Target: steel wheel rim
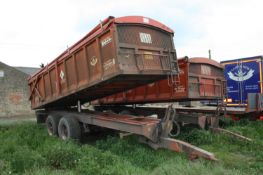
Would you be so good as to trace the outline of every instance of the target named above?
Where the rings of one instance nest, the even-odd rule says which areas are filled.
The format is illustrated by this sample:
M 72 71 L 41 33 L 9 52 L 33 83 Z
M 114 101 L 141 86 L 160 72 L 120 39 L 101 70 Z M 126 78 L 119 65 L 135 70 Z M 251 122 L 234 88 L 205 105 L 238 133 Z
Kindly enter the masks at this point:
M 51 137 L 53 134 L 53 126 L 51 122 L 47 122 L 47 127 L 48 133 Z
M 66 140 L 68 137 L 68 132 L 67 128 L 65 124 L 62 124 L 61 129 L 61 136 L 63 140 Z

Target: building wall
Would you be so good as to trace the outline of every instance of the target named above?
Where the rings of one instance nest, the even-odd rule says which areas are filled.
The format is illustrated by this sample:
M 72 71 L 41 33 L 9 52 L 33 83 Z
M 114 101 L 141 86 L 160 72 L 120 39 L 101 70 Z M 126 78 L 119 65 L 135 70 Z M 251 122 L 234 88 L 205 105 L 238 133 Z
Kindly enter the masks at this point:
M 27 84 L 27 79 L 28 75 L 14 68 L 4 64 L 0 62 L 0 117 L 4 117 L 17 116 L 23 115 L 32 114 L 31 108 L 30 107 L 30 103 L 28 99 L 29 97 L 29 90 Z

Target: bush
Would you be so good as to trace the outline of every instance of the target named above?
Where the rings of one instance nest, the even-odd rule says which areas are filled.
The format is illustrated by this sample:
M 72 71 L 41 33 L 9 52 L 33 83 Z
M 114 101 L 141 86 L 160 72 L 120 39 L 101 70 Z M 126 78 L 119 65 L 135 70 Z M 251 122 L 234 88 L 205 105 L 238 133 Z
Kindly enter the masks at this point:
M 42 166 L 44 163 L 44 158 L 37 152 L 31 150 L 26 147 L 16 147 L 16 149 L 15 150 L 8 153 L 1 153 L 1 159 L 5 162 L 6 160 L 9 164 L 12 170 L 11 172 L 17 173 L 21 174 L 21 173 L 25 172 L 26 169 L 30 169 L 34 167 Z
M 162 149 L 156 151 L 145 145 L 138 142 L 136 137 L 131 136 L 124 139 L 110 136 L 96 141 L 96 143 L 79 145 L 71 141 L 67 142 L 62 141 L 56 137 L 49 137 L 44 127 L 31 122 L 25 123 L 0 125 L 0 174 L 10 174 L 50 175 L 97 174 L 115 175 L 122 174 L 221 174 L 260 174 L 263 170 L 262 163 L 263 157 L 263 153 L 262 149 L 263 145 L 263 122 L 248 122 L 236 123 L 232 126 L 228 126 L 228 129 L 252 138 L 253 142 L 244 142 L 232 139 L 231 137 L 221 134 L 212 134 L 208 131 L 190 128 L 183 129 L 181 136 L 178 139 L 184 140 L 209 151 L 214 153 L 219 160 L 217 163 L 211 163 L 203 160 L 189 161 L 184 153 L 180 154 Z M 91 137 L 87 136 L 88 140 Z
M 2 175 L 12 174 L 10 173 L 12 173 L 11 168 L 10 162 L 2 160 L 0 160 L 0 171 Z
M 128 161 L 116 155 L 115 155 L 108 151 L 103 151 L 93 148 L 87 147 L 89 146 L 84 146 L 82 149 L 85 156 L 80 159 L 79 162 L 78 167 L 76 168 L 78 173 L 81 174 L 86 174 L 107 175 L 116 175 L 135 174 L 144 174 L 143 170 L 135 166 Z
M 49 166 L 56 169 L 71 169 L 75 167 L 81 156 L 81 154 L 78 146 L 71 142 L 61 142 L 63 141 L 50 145 L 47 145 L 43 153 L 44 158 L 45 156 L 46 164 Z
M 189 128 L 186 132 L 181 133 L 181 135 L 177 138 L 179 139 L 186 140 L 184 141 L 189 142 L 195 145 L 204 144 L 212 144 L 213 140 L 213 135 L 208 131 L 195 128 L 193 129 Z

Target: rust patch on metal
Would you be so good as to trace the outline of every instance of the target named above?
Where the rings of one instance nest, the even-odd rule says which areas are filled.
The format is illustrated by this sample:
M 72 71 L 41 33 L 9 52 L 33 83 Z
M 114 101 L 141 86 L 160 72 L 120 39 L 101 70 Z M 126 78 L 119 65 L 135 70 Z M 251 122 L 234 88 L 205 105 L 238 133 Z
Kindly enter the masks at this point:
M 177 152 L 182 152 L 182 150 L 180 146 L 178 146 L 180 145 L 174 142 L 171 142 L 169 147 L 170 147 L 171 150 L 173 150 Z

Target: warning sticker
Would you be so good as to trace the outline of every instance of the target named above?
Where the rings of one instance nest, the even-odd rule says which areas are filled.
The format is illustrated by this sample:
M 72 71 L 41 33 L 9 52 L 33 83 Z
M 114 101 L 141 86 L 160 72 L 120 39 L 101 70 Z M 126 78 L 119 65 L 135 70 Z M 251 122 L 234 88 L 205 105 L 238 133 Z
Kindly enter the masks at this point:
M 60 76 L 61 80 L 63 80 L 65 75 L 62 69 L 60 72 Z

